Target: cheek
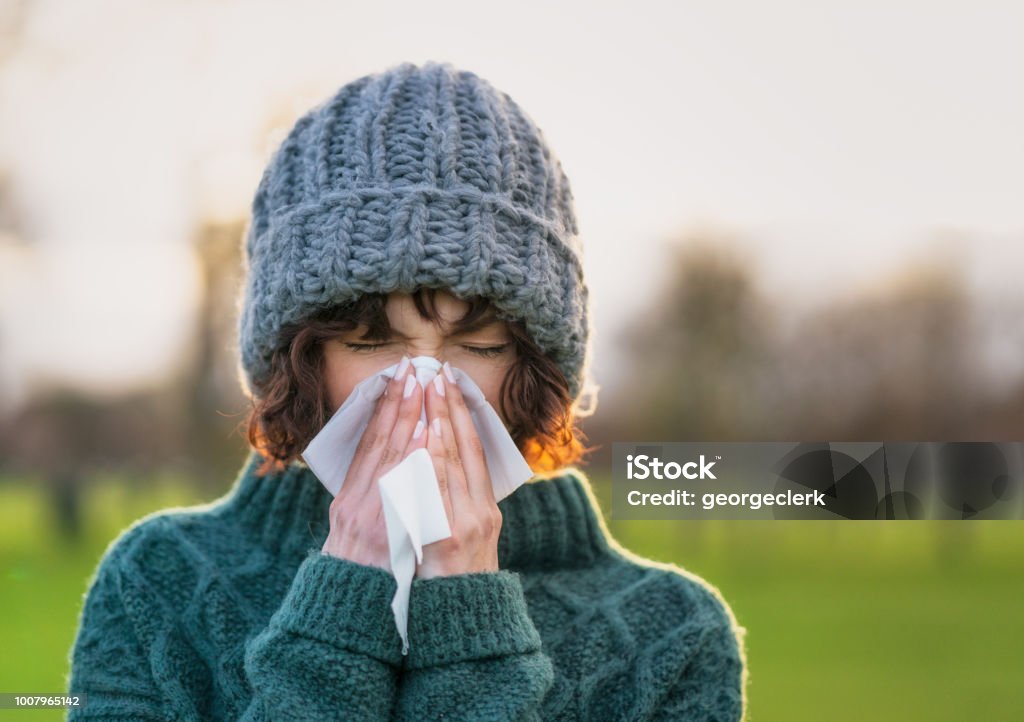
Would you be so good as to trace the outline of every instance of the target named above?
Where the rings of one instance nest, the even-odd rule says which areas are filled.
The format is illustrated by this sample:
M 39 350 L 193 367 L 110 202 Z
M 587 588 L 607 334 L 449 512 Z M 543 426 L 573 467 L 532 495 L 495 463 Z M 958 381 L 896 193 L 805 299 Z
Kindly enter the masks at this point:
M 373 374 L 388 367 L 390 363 L 375 362 L 370 359 L 346 357 L 342 358 L 333 358 L 329 355 L 325 360 L 324 369 L 325 377 L 324 381 L 331 407 L 332 413 L 338 409 L 348 397 L 356 385 Z
M 510 364 L 498 365 L 484 361 L 466 361 L 459 365 L 460 370 L 467 374 L 480 389 L 488 402 L 500 414 L 500 393 L 502 384 L 510 368 Z
M 354 379 L 349 378 L 348 374 L 336 372 L 330 369 L 325 369 L 325 384 L 332 414 L 345 402 L 355 385 Z

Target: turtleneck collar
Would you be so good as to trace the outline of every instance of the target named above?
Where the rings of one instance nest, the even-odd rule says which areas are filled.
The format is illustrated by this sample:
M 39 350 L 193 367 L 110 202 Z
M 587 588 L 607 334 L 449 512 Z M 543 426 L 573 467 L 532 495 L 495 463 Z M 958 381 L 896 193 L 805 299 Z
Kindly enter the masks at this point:
M 551 476 L 533 478 L 497 504 L 503 517 L 498 547 L 499 568 L 514 570 L 567 568 L 585 566 L 610 553 L 609 543 L 591 487 L 583 473 L 573 466 Z M 301 558 L 313 547 L 322 547 L 329 531 L 329 507 L 333 497 L 304 463 L 294 462 L 284 470 L 261 477 L 255 473 L 263 459 L 253 450 L 232 487 L 222 499 L 223 503 L 215 513 L 237 518 L 273 553 Z

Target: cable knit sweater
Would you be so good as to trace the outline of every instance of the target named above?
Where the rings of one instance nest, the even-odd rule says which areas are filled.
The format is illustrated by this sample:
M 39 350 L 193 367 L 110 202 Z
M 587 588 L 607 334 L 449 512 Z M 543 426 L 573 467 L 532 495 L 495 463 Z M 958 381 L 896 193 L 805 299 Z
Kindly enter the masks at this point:
M 405 657 L 389 604 L 397 584 L 388 571 L 323 554 L 331 495 L 301 461 L 274 475 L 256 476 L 260 456 L 253 452 L 229 493 L 209 505 L 157 512 L 128 527 L 107 549 L 88 589 L 71 658 L 68 691 L 87 694 L 86 706 L 69 711 L 68 720 L 686 720 L 737 720 L 743 716 L 745 672 L 740 629 L 716 590 L 678 568 L 642 560 L 621 548 L 608 534 L 586 477 L 576 468 L 528 482 L 498 504 L 504 517 L 498 546 L 500 571 L 413 580 L 409 614 L 409 652 Z

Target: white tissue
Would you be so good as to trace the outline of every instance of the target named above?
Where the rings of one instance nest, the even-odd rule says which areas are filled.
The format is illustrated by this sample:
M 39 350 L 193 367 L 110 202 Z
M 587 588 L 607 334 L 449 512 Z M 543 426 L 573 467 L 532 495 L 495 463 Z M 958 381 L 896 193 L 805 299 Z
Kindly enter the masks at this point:
M 417 562 L 422 562 L 422 547 L 452 536 L 429 451 L 418 448 L 378 480 L 389 546 L 391 567 L 398 586 L 391 604 L 397 627 L 403 642 L 403 655 L 408 652 L 407 628 L 409 596 Z M 397 363 L 359 382 L 346 400 L 304 450 L 302 457 L 320 481 L 335 496 L 340 491 L 359 442 L 378 400 L 398 368 Z M 500 501 L 533 476 L 533 472 L 515 444 L 498 415 L 468 374 L 451 366 L 457 384 L 465 399 L 482 445 L 496 501 Z M 425 387 L 441 369 L 441 363 L 433 357 L 417 356 L 411 360 L 418 382 Z M 426 423 L 425 403 L 420 418 Z

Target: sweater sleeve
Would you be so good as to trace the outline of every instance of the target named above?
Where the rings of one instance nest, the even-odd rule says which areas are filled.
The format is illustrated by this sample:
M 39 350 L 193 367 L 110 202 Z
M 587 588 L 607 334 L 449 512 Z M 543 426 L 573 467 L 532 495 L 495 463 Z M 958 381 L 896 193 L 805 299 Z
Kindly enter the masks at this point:
M 385 570 L 360 564 L 314 550 L 302 563 L 283 602 L 270 621 L 269 625 L 248 644 L 245 657 L 245 671 L 255 693 L 242 720 L 316 719 L 321 720 L 389 720 L 395 700 L 401 658 L 401 643 L 389 605 L 395 589 L 394 577 Z
M 396 584 L 389 572 L 313 551 L 300 566 L 283 601 L 266 626 L 245 647 L 244 670 L 253 695 L 243 702 L 242 719 L 386 720 L 391 715 L 401 660 L 401 643 L 388 606 Z M 141 579 L 130 582 L 119 560 L 125 543 L 103 558 L 87 596 L 72 656 L 69 692 L 87 695 L 84 707 L 69 709 L 67 720 L 197 720 L 210 718 L 209 699 L 194 696 L 204 686 L 186 662 L 176 662 L 166 645 L 169 622 Z
M 541 720 L 541 702 L 555 681 L 552 661 L 541 651 L 541 637 L 530 618 L 519 574 L 506 570 L 413 580 L 410 601 L 409 624 L 409 651 L 398 696 L 394 720 Z

